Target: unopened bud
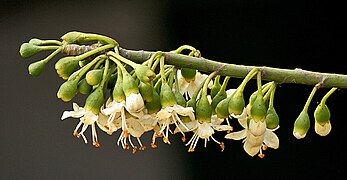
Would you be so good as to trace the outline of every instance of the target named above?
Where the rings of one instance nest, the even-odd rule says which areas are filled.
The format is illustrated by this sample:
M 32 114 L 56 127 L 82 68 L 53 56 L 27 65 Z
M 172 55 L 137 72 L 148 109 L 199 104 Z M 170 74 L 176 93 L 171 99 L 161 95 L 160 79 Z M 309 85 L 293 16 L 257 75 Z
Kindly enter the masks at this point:
M 101 82 L 103 75 L 103 69 L 94 69 L 96 70 L 91 70 L 88 72 L 87 72 L 86 76 L 86 80 L 89 85 L 93 86 L 99 84 Z
M 181 73 L 185 80 L 189 82 L 193 80 L 195 80 L 196 71 L 195 69 L 185 68 L 181 68 Z
M 85 107 L 86 110 L 90 110 L 95 114 L 99 114 L 101 106 L 103 105 L 104 101 L 104 92 L 103 88 L 98 88 L 103 86 L 100 86 L 92 92 L 87 98 L 86 100 Z
M 217 115 L 217 117 L 223 119 L 228 118 L 229 114 L 229 109 L 228 111 L 229 106 L 229 102 L 230 98 L 225 98 L 227 99 L 224 99 L 218 103 L 215 109 L 215 111 Z
M 78 91 L 82 94 L 88 94 L 92 91 L 93 87 L 87 83 L 85 78 L 83 79 L 80 81 L 79 80 L 78 87 Z
M 57 93 L 57 97 L 61 99 L 66 102 L 67 102 L 74 98 L 77 92 L 78 88 L 77 86 L 78 86 L 76 81 L 65 81 L 60 87 Z
M 228 108 L 229 114 L 239 115 L 242 114 L 243 110 L 245 106 L 245 102 L 244 97 L 242 92 L 240 92 L 236 91 L 231 97 L 230 95 L 230 99 L 228 104 Z
M 144 101 L 148 102 L 152 101 L 154 88 L 153 87 L 152 85 L 148 83 L 140 82 L 139 87 L 140 94 L 142 95 Z
M 302 111 L 296 120 L 294 124 L 293 134 L 297 139 L 301 139 L 305 137 L 307 133 L 309 128 L 310 128 L 310 121 L 308 113 L 306 111 Z
M 265 117 L 267 128 L 270 129 L 276 129 L 279 125 L 279 117 L 277 113 L 274 108 L 275 107 L 270 107 L 267 112 L 266 119 Z
M 148 114 L 151 114 L 159 112 L 161 108 L 161 102 L 159 94 L 155 91 L 152 91 L 153 95 L 152 96 L 152 101 L 150 102 L 145 102 L 145 105 L 148 111 Z
M 256 121 L 254 122 L 264 121 L 267 114 L 267 110 L 265 102 L 263 98 L 263 97 L 262 93 L 257 93 L 256 99 L 254 101 L 251 107 L 250 112 L 251 117 Z
M 20 55 L 24 58 L 28 58 L 34 55 L 43 50 L 41 47 L 34 44 L 27 43 L 23 43 L 20 48 Z
M 58 60 L 55 65 L 55 68 L 58 75 L 65 80 L 68 79 L 71 74 L 79 68 L 78 63 L 79 63 L 79 59 L 75 57 L 71 56 L 67 56 L 69 57 L 64 57 Z
M 150 83 L 156 76 L 156 75 L 148 66 L 142 65 L 138 65 L 135 69 L 135 70 L 136 75 L 140 81 L 146 83 Z
M 160 96 L 161 104 L 163 108 L 167 107 L 168 106 L 172 106 L 176 104 L 177 102 L 176 103 L 176 98 L 170 87 L 167 83 L 163 83 L 161 87 Z
M 45 67 L 46 63 L 46 61 L 42 60 L 35 62 L 30 64 L 28 67 L 29 74 L 33 76 L 39 76 L 42 72 Z
M 206 122 L 211 122 L 212 110 L 209 102 L 206 96 L 202 96 L 198 101 L 196 105 L 196 111 L 195 109 L 196 115 L 197 120 L 201 123 Z

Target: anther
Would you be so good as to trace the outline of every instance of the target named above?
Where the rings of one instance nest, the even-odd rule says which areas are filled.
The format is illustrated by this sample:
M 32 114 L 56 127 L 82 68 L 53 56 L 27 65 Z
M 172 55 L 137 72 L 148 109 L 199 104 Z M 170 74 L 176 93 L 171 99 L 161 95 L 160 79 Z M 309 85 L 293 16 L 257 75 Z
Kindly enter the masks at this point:
M 223 152 L 225 148 L 225 144 L 222 142 L 219 144 L 221 148 L 221 152 Z

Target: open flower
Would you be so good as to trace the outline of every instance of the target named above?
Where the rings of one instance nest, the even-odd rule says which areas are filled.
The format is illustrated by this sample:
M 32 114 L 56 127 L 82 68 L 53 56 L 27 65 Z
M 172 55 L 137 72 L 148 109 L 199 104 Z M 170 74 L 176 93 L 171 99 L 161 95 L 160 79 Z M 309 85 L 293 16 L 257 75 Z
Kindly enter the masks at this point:
M 83 133 L 85 132 L 89 125 L 91 126 L 92 130 L 92 136 L 93 146 L 98 147 L 101 145 L 99 144 L 97 134 L 95 126 L 95 123 L 98 119 L 99 117 L 100 116 L 95 114 L 91 111 L 79 106 L 77 103 L 73 103 L 73 111 L 64 111 L 62 116 L 61 119 L 63 120 L 69 117 L 78 118 L 80 118 L 80 122 L 77 125 L 74 131 L 73 130 L 73 135 L 77 137 L 78 138 L 82 137 L 83 138 L 85 143 L 87 144 L 88 143 L 87 139 Z M 82 126 L 81 130 L 82 131 L 78 132 L 78 129 Z
M 201 73 L 197 71 L 194 79 L 190 81 L 187 81 L 182 75 L 181 70 L 177 70 L 177 75 L 178 79 L 179 89 L 181 94 L 185 94 L 185 95 L 188 99 L 188 94 L 189 96 L 189 97 L 193 97 L 193 95 L 199 86 L 199 85 L 209 76 L 205 74 L 201 74 Z M 213 85 L 213 81 L 210 81 L 209 85 L 208 85 L 210 89 Z
M 163 137 L 163 141 L 168 144 L 170 144 L 169 137 L 168 139 L 168 134 L 170 130 L 169 126 L 174 123 L 185 138 L 185 136 L 183 130 L 181 129 L 179 125 L 181 125 L 184 129 L 188 129 L 181 120 L 179 116 L 179 115 L 184 116 L 188 116 L 191 120 L 195 120 L 194 111 L 192 107 L 183 107 L 179 105 L 175 104 L 172 106 L 168 106 L 160 110 L 156 115 L 160 128 L 160 132 L 159 130 L 158 136 L 162 135 Z M 152 142 L 153 145 L 156 142 Z
M 243 118 L 239 118 L 238 121 L 239 123 L 244 129 L 240 131 L 234 132 L 231 133 L 226 135 L 225 138 L 230 139 L 239 140 L 243 139 L 244 147 L 243 145 L 245 152 L 251 156 L 253 156 L 259 153 L 258 157 L 263 158 L 264 156 L 262 150 L 266 150 L 268 146 L 269 147 L 275 149 L 279 148 L 279 140 L 277 136 L 273 131 L 275 130 L 266 129 L 266 122 L 255 122 L 252 118 L 250 121 L 248 126 L 247 121 L 247 117 L 243 116 Z
M 211 138 L 214 142 L 215 142 L 220 145 L 222 153 L 224 150 L 224 144 L 225 143 L 217 141 L 212 135 L 215 133 L 215 129 L 217 131 L 231 131 L 233 128 L 229 125 L 221 125 L 221 123 L 225 120 L 218 118 L 217 119 L 217 115 L 212 115 L 211 118 L 211 122 L 203 122 L 201 123 L 197 120 L 191 122 L 191 123 L 196 125 L 190 125 L 196 128 L 192 129 L 194 133 L 192 137 L 188 142 L 186 145 L 190 145 L 188 152 L 194 152 L 198 141 L 199 139 L 203 139 L 204 141 L 204 146 L 206 149 L 207 143 Z

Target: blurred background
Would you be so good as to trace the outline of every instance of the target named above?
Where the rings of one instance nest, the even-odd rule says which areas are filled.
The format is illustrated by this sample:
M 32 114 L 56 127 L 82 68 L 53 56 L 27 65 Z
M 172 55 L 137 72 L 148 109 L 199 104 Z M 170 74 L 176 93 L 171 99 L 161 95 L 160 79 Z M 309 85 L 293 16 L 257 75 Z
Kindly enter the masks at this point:
M 203 57 L 217 61 L 237 64 L 266 66 L 290 69 L 299 68 L 312 71 L 347 74 L 345 49 L 340 44 L 345 44 L 345 32 L 342 28 L 347 22 L 342 18 L 345 12 L 341 4 L 330 1 L 247 1 L 243 0 L 223 1 L 170 1 L 166 0 L 156 1 L 149 0 L 143 1 L 132 0 L 100 1 L 79 0 L 75 1 L 42 1 L 36 0 L 12 1 L 0 0 L 1 78 L 1 118 L 0 135 L 2 143 L 0 153 L 1 179 L 190 179 L 254 178 L 269 179 L 342 179 L 347 169 L 345 149 L 347 132 L 346 111 L 347 90 L 343 89 L 336 91 L 327 101 L 331 114 L 332 131 L 327 137 L 321 137 L 314 132 L 313 110 L 328 89 L 319 90 L 313 100 L 309 110 L 311 117 L 311 127 L 305 139 L 296 140 L 292 133 L 293 124 L 304 105 L 312 87 L 304 85 L 284 84 L 277 88 L 274 105 L 280 117 L 280 127 L 276 132 L 280 140 L 280 145 L 278 150 L 269 149 L 265 151 L 265 158 L 251 157 L 244 152 L 241 141 L 223 140 L 227 147 L 222 154 L 217 144 L 209 143 L 206 149 L 199 143 L 195 153 L 187 153 L 188 148 L 181 142 L 179 134 L 171 136 L 172 145 L 166 145 L 159 140 L 157 149 L 149 149 L 133 154 L 115 145 L 119 132 L 111 137 L 99 131 L 101 147 L 97 149 L 72 136 L 72 132 L 79 120 L 74 119 L 60 120 L 63 110 L 72 110 L 72 103 L 65 103 L 56 97 L 56 93 L 62 81 L 55 72 L 53 61 L 47 64 L 46 68 L 40 77 L 33 77 L 28 74 L 27 66 L 32 62 L 48 56 L 43 52 L 29 59 L 22 59 L 19 54 L 20 45 L 34 37 L 42 39 L 58 39 L 64 34 L 70 31 L 92 32 L 109 36 L 117 40 L 123 48 L 139 50 L 156 50 L 169 51 L 185 44 L 193 46 L 201 51 Z M 232 79 L 229 84 L 230 88 L 236 88 L 241 79 Z M 142 141 L 149 147 L 151 134 L 146 134 Z M 245 90 L 246 95 L 254 91 L 254 86 L 250 86 Z M 83 103 L 86 97 L 80 96 L 75 101 Z M 222 140 L 224 134 L 217 134 L 215 138 Z

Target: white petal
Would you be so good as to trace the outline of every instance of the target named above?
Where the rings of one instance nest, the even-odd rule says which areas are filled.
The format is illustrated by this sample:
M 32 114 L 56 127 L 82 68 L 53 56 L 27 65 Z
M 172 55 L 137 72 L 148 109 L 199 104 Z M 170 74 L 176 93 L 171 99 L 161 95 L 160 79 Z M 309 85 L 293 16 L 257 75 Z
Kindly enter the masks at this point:
M 125 105 L 125 101 L 119 102 L 114 101 L 110 103 L 107 108 L 103 109 L 102 112 L 103 114 L 108 115 L 113 114 L 119 112 L 121 112 L 122 109 Z
M 266 130 L 265 134 L 264 135 L 264 142 L 268 147 L 276 149 L 279 147 L 279 139 L 275 133 L 269 130 Z
M 179 105 L 176 104 L 172 107 L 174 107 L 175 112 L 177 112 L 177 114 L 184 116 L 189 116 L 191 120 L 195 120 L 195 116 L 193 112 L 194 112 L 193 108 L 191 107 L 183 107 Z
M 96 121 L 98 126 L 100 129 L 108 134 L 112 134 L 112 132 L 107 128 L 105 128 L 106 123 L 107 125 L 108 116 L 104 115 L 105 114 L 100 113 L 97 121 Z
M 143 127 L 144 127 L 145 131 L 149 131 L 153 129 L 157 124 L 157 118 L 155 116 L 149 115 L 143 115 L 139 120 Z
M 230 133 L 225 136 L 226 139 L 230 139 L 239 140 L 246 138 L 247 134 L 247 129 L 243 129 L 243 130 L 235 132 Z
M 69 117 L 78 118 L 83 117 L 81 116 L 85 115 L 86 112 L 84 108 L 79 108 L 78 110 L 74 111 L 64 111 L 62 116 L 61 119 L 62 120 L 63 120 Z
M 186 91 L 187 93 L 187 91 L 189 84 L 184 78 L 182 75 L 180 70 L 178 70 L 177 73 L 178 83 L 181 95 L 182 93 L 183 95 Z
M 96 122 L 98 118 L 98 115 L 94 114 L 92 111 L 86 111 L 86 114 L 80 119 L 82 120 L 84 124 L 90 125 Z
M 259 146 L 263 144 L 264 139 L 264 135 L 256 136 L 255 137 L 252 133 L 248 133 L 246 138 L 245 141 L 246 142 L 253 146 Z
M 224 120 L 225 119 L 218 118 L 217 115 L 212 115 L 211 118 L 211 124 L 214 125 L 220 125 Z
M 262 122 L 261 121 L 257 122 L 256 122 L 252 119 L 251 118 L 249 125 L 249 130 L 253 135 L 258 136 L 259 136 L 265 133 L 266 127 L 266 121 Z
M 212 125 L 213 129 L 219 131 L 231 131 L 234 129 L 229 125 L 215 125 L 217 126 Z
M 210 137 L 213 133 L 214 135 L 214 131 L 210 124 L 206 122 L 205 122 L 201 124 L 199 124 L 197 131 L 198 129 L 197 133 L 198 131 L 198 136 L 203 139 L 206 138 Z
M 132 118 L 128 118 L 130 119 L 126 119 L 126 121 L 128 128 L 130 134 L 134 137 L 141 137 L 141 136 L 145 131 L 144 127 L 141 124 L 138 120 L 139 119 Z
M 315 122 L 315 131 L 318 135 L 323 136 L 325 136 L 329 134 L 331 130 L 331 124 L 329 120 L 324 126 L 320 125 L 319 123 Z
M 253 157 L 254 156 L 260 151 L 261 146 L 253 146 L 246 141 L 244 144 L 244 147 L 243 145 L 245 152 L 246 150 L 246 153 Z
M 165 109 L 161 109 L 156 115 L 157 118 L 161 120 L 166 119 L 172 116 L 173 115 L 166 110 Z

